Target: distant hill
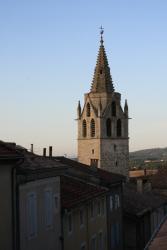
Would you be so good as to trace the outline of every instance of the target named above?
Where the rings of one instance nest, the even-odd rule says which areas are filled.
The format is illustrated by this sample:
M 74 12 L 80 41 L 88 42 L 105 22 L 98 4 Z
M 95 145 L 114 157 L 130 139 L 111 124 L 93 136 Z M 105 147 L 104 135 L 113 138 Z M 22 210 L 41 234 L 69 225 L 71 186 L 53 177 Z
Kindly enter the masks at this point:
M 132 152 L 130 154 L 130 160 L 144 160 L 142 161 L 147 160 L 167 160 L 167 147 L 165 148 L 158 148 L 148 149 Z

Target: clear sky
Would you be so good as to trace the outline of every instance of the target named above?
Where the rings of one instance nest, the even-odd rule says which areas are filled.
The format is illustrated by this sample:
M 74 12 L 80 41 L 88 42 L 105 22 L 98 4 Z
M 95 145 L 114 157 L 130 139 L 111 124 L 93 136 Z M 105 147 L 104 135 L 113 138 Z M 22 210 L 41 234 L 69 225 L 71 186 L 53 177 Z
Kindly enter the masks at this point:
M 0 7 L 0 115 L 1 119 L 0 126 L 0 140 L 13 141 L 30 149 L 30 144 L 34 143 L 37 154 L 44 147 L 53 146 L 55 155 L 65 154 L 70 155 L 76 155 L 77 132 L 76 111 L 78 99 L 83 104 L 83 94 L 89 91 L 96 61 L 99 44 L 99 28 L 102 24 L 105 30 L 104 37 L 104 42 L 116 91 L 122 93 L 122 103 L 127 97 L 129 106 L 130 118 L 130 151 L 153 147 L 167 147 L 167 22 L 167 0 L 161 0 L 65 0 L 0 0 Z

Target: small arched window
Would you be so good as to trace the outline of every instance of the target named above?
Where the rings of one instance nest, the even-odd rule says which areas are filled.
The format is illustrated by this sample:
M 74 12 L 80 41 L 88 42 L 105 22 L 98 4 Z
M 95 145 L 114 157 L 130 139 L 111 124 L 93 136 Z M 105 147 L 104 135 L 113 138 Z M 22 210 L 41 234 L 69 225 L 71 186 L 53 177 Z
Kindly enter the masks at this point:
M 95 122 L 93 118 L 91 121 L 90 127 L 91 129 L 91 137 L 95 137 Z
M 106 133 L 108 137 L 111 137 L 111 120 L 109 117 L 106 121 Z
M 121 119 L 118 119 L 117 122 L 117 135 L 119 138 L 122 134 L 122 126 Z
M 116 116 L 116 103 L 117 102 L 113 101 L 111 106 L 112 116 Z
M 87 117 L 90 117 L 90 103 L 87 103 L 86 109 L 86 113 Z
M 86 120 L 83 120 L 82 127 L 82 133 L 83 137 L 86 137 L 87 135 L 87 127 Z

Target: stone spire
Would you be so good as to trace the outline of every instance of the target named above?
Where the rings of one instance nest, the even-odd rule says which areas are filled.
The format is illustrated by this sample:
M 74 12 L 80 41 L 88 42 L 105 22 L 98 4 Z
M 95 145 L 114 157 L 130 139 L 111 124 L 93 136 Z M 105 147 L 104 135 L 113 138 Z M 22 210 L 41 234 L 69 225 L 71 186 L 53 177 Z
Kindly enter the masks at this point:
M 81 116 L 81 108 L 80 101 L 78 101 L 77 114 L 79 120 Z
M 124 112 L 126 116 L 127 118 L 128 116 L 128 105 L 127 100 L 125 100 L 124 111 Z
M 96 66 L 95 68 L 93 80 L 91 88 L 91 92 L 107 92 L 109 93 L 114 92 L 114 88 L 111 75 L 105 50 L 103 43 L 103 36 L 102 36 L 104 31 L 102 27 L 101 28 L 100 34 L 101 34 L 100 46 L 98 54 Z

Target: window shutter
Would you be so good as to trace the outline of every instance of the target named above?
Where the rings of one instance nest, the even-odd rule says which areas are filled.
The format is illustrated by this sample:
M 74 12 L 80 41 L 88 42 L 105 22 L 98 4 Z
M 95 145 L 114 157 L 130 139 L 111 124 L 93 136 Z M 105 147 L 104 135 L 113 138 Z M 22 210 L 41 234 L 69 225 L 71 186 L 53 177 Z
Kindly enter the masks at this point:
M 46 223 L 46 227 L 51 227 L 53 222 L 53 210 L 52 195 L 52 191 L 50 190 L 46 190 L 45 193 L 45 215 Z
M 36 194 L 34 193 L 29 193 L 27 199 L 27 215 L 28 231 L 28 237 L 31 238 L 35 237 L 37 233 L 37 201 Z

